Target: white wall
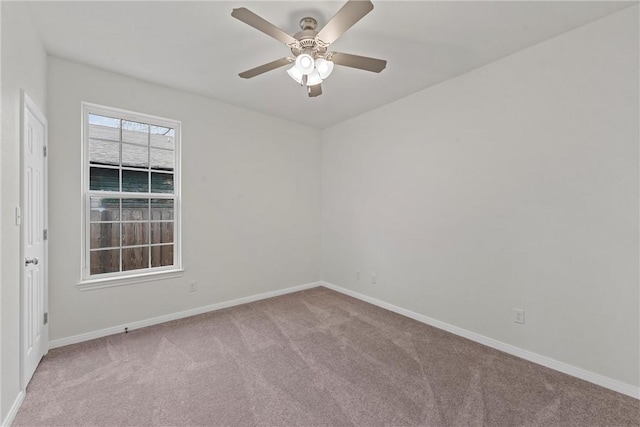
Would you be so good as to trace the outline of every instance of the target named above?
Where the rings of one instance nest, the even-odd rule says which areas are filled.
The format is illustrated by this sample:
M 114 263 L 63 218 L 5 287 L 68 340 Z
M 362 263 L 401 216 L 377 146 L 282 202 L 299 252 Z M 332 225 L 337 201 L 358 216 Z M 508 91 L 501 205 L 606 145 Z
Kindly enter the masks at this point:
M 1 224 L 0 310 L 0 339 L 2 343 L 0 354 L 2 377 L 0 395 L 0 421 L 4 420 L 20 391 L 19 369 L 20 365 L 20 282 L 21 262 L 19 258 L 20 230 L 14 221 L 14 208 L 20 205 L 20 144 L 21 88 L 26 91 L 41 111 L 46 112 L 46 54 L 29 14 L 26 4 L 21 2 L 1 2 L 2 15 L 1 78 L 2 137 L 0 178 L 2 197 L 1 214 L 2 220 Z
M 242 297 L 318 281 L 320 276 L 320 133 L 316 130 L 197 96 L 50 56 L 48 79 L 49 94 L 50 284 L 50 339 L 57 339 Z M 80 278 L 81 206 L 81 101 L 100 104 L 180 120 L 182 124 L 183 257 L 185 272 L 181 278 L 80 292 L 76 286 Z M 196 280 L 199 288 L 193 293 L 188 292 L 188 283 Z
M 639 366 L 638 129 L 638 10 L 635 6 L 496 62 L 323 131 L 322 168 L 323 280 L 448 323 L 638 387 Z M 513 307 L 526 309 L 526 325 L 513 324 Z M 379 275 L 377 284 L 370 283 L 372 273 Z M 356 281 L 355 270 L 362 270 L 362 279 Z

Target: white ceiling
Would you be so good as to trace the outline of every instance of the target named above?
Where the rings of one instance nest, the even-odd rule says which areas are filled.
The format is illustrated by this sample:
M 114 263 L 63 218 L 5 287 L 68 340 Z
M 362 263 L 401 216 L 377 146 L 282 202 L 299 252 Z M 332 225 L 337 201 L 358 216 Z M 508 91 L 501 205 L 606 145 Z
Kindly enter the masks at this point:
M 47 51 L 54 55 L 206 96 L 228 103 L 318 128 L 327 127 L 466 72 L 637 3 L 633 2 L 535 2 L 511 1 L 507 2 L 389 1 L 373 0 L 375 8 L 334 44 L 330 50 L 388 59 L 387 69 L 378 74 L 338 66 L 323 85 L 323 96 L 308 99 L 305 91 L 291 80 L 284 67 L 248 80 L 238 78 L 238 73 L 289 54 L 287 47 L 230 16 L 232 8 L 246 7 L 291 34 L 299 31 L 298 22 L 304 16 L 316 17 L 320 29 L 344 2 L 314 1 L 293 1 L 105 2 L 31 2 L 30 6 Z

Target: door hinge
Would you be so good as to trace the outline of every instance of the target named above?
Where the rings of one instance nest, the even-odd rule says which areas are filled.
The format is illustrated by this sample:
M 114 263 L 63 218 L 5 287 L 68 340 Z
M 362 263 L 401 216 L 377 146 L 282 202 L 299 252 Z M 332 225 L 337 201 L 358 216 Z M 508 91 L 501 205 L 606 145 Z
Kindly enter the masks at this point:
M 46 240 L 48 239 L 48 231 L 49 230 L 45 229 L 43 231 L 43 239 Z
M 48 312 L 45 312 L 44 315 L 44 323 L 45 325 L 48 324 Z
M 43 154 L 46 158 L 47 154 L 47 146 L 43 146 Z

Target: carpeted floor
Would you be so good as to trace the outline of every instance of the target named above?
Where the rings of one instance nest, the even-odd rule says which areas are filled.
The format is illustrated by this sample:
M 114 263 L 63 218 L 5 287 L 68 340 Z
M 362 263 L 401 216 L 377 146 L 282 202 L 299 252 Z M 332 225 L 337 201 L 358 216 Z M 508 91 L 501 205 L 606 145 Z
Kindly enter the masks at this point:
M 607 426 L 640 425 L 640 401 L 500 352 L 324 288 L 317 288 L 52 350 L 41 362 L 28 388 L 26 397 L 13 426 L 40 425 L 155 425 L 370 426 L 395 425 L 464 426 Z

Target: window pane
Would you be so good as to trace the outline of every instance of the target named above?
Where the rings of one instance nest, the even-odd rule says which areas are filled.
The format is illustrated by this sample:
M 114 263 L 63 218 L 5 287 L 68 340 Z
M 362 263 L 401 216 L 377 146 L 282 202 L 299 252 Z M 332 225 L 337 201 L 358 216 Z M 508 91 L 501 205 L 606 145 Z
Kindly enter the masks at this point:
M 150 130 L 150 143 L 152 147 L 156 147 L 169 149 L 173 150 L 174 148 L 175 130 L 171 128 L 156 126 L 151 125 Z
M 151 244 L 166 243 L 173 243 L 173 236 L 174 222 L 151 222 Z
M 120 271 L 120 249 L 113 249 L 111 250 L 102 250 L 90 252 L 90 268 L 91 274 L 100 274 Z
M 170 199 L 151 199 L 151 220 L 174 220 L 174 201 Z
M 161 246 L 155 246 L 151 247 L 151 266 L 153 267 L 168 266 L 173 265 L 173 253 L 174 245 L 163 245 Z
M 90 167 L 90 190 L 107 191 L 119 191 L 119 169 L 110 169 L 95 167 Z
M 120 143 L 90 139 L 89 144 L 89 157 L 91 163 L 98 164 L 118 166 L 120 163 Z
M 122 246 L 131 246 L 144 244 L 148 244 L 148 230 L 149 230 L 147 222 L 133 222 L 129 223 L 122 223 Z
M 141 123 L 124 120 L 122 120 L 122 141 L 137 144 L 148 145 L 149 137 L 149 125 Z
M 91 114 L 89 114 L 89 137 L 116 141 L 120 141 L 120 119 L 114 118 Z
M 148 268 L 149 266 L 149 248 L 145 246 L 146 247 L 128 248 L 122 248 L 123 267 L 123 271 Z
M 149 192 L 148 179 L 148 172 L 140 171 L 122 170 L 122 192 Z
M 126 198 L 122 200 L 122 211 L 123 221 L 132 221 L 149 220 L 149 199 L 126 199 Z
M 174 193 L 174 187 L 173 174 L 158 173 L 152 172 L 151 175 L 151 193 Z
M 92 249 L 96 248 L 119 247 L 120 245 L 120 223 L 92 223 L 90 226 L 90 248 Z
M 91 208 L 90 217 L 90 221 L 118 221 L 120 216 L 120 199 L 110 198 L 91 197 L 90 202 Z
M 159 169 L 169 171 L 174 171 L 174 152 L 169 150 L 155 149 L 151 148 L 151 169 Z
M 149 163 L 148 158 L 148 148 L 134 145 L 126 144 L 122 143 L 122 166 L 133 167 L 148 168 Z

